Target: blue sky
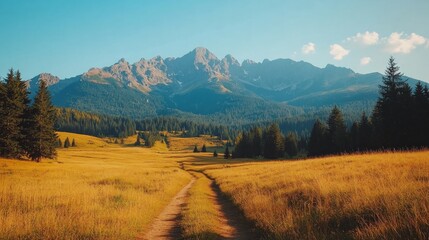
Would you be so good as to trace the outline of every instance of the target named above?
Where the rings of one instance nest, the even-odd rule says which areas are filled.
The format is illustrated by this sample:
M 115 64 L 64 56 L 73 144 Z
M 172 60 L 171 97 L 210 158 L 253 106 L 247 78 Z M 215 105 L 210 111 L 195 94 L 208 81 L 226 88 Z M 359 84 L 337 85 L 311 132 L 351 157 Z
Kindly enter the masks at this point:
M 383 72 L 389 56 L 394 56 L 405 74 L 429 82 L 429 0 L 411 0 L 407 1 L 391 0 L 362 0 L 358 1 L 308 0 L 295 1 L 277 0 L 215 0 L 211 1 L 185 0 L 142 1 L 134 0 L 111 1 L 81 0 L 0 0 L 0 76 L 5 76 L 10 66 L 20 70 L 25 79 L 31 78 L 41 72 L 49 72 L 62 78 L 71 77 L 82 73 L 93 67 L 100 67 L 112 65 L 122 57 L 132 63 L 142 58 L 149 58 L 159 55 L 163 57 L 179 57 L 199 46 L 206 47 L 220 58 L 230 53 L 240 61 L 247 59 L 258 61 L 265 59 L 288 58 L 307 61 L 322 68 L 327 64 L 348 67 L 360 73 Z

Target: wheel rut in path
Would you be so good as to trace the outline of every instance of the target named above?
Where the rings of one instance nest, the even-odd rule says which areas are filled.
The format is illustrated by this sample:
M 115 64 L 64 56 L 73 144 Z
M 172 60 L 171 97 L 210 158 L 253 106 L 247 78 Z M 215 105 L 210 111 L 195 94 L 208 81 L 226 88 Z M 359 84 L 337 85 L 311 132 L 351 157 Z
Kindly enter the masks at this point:
M 217 216 L 220 224 L 216 231 L 218 239 L 260 239 L 259 235 L 252 224 L 246 219 L 244 217 L 242 213 L 232 202 L 228 197 L 224 195 L 215 181 L 202 171 L 202 177 L 209 179 L 212 192 L 208 197 L 212 203 L 217 212 Z M 194 176 L 193 179 L 176 195 L 155 220 L 148 232 L 142 234 L 136 237 L 136 239 L 143 240 L 154 240 L 179 239 L 183 239 L 180 226 L 181 216 L 182 211 L 186 205 L 187 196 L 189 191 L 197 179 Z M 192 174 L 192 171 L 188 171 Z
M 242 213 L 232 202 L 220 189 L 215 180 L 203 173 L 204 177 L 208 178 L 211 182 L 210 186 L 214 194 L 212 198 L 213 203 L 218 212 L 218 216 L 221 223 L 218 233 L 221 239 L 260 239 L 259 235 L 252 224 L 244 217 Z
M 159 240 L 168 239 L 180 239 L 181 235 L 180 226 L 179 227 L 181 213 L 182 209 L 186 203 L 186 198 L 189 190 L 195 182 L 195 177 L 184 187 L 180 191 L 164 209 L 160 214 L 155 220 L 150 229 L 147 233 L 136 237 L 136 239 L 143 240 L 150 240 L 161 239 Z

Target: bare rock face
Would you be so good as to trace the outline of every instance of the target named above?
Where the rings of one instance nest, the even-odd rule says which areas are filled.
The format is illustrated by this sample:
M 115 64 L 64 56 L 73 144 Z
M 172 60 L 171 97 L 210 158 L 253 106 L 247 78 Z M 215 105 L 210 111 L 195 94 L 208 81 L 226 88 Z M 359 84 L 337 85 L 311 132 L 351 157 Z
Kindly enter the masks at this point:
M 30 91 L 31 95 L 34 95 L 37 91 L 40 81 L 44 81 L 47 85 L 48 87 L 51 86 L 52 86 L 60 82 L 60 80 L 58 77 L 48 73 L 42 73 L 38 75 L 29 80 L 25 81 L 27 88 Z

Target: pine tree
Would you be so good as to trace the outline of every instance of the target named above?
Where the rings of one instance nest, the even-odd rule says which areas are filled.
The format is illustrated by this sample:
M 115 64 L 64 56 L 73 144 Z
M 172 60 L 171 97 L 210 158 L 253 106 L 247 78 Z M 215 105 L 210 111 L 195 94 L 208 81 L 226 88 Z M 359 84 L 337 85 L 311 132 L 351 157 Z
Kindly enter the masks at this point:
M 70 146 L 70 141 L 68 137 L 66 137 L 64 144 L 64 148 L 69 148 Z
M 140 146 L 141 145 L 140 134 L 137 134 L 136 142 L 133 144 L 136 146 Z M 145 141 L 147 143 L 150 141 Z
M 198 147 L 197 149 L 197 145 L 195 145 L 194 148 L 193 152 L 195 153 L 199 152 Z
M 63 146 L 62 142 L 60 138 L 58 138 L 57 147 L 59 148 L 63 147 Z
M 399 68 L 392 56 L 389 60 L 382 83 L 379 87 L 380 88 L 379 92 L 380 96 L 373 111 L 372 120 L 375 129 L 376 147 L 381 148 L 401 148 L 403 143 L 409 140 L 409 136 L 405 136 L 408 134 L 407 118 L 409 118 L 410 87 L 402 78 L 403 74 L 399 72 Z
M 229 159 L 230 157 L 229 147 L 227 146 L 224 153 L 224 159 Z
M 262 129 L 258 127 L 256 127 L 251 130 L 253 138 L 251 139 L 253 140 L 251 149 L 253 150 L 253 157 L 257 157 L 262 155 L 262 143 L 263 145 L 262 138 Z
M 264 156 L 265 158 L 274 159 L 278 158 L 282 156 L 284 151 L 284 139 L 277 124 L 273 124 L 268 127 L 268 128 L 265 135 L 264 148 Z
M 308 155 L 311 156 L 319 156 L 323 155 L 327 153 L 327 149 L 326 132 L 327 132 L 326 127 L 319 119 L 317 119 L 314 124 L 312 129 L 308 146 Z
M 359 134 L 360 136 L 359 128 L 359 124 L 358 122 L 354 122 L 351 127 L 350 130 L 349 139 L 349 143 L 348 150 L 351 151 L 358 151 L 360 150 L 359 143 Z
M 31 127 L 28 131 L 28 138 L 31 143 L 28 147 L 27 153 L 30 158 L 34 161 L 39 162 L 42 157 L 47 158 L 52 158 L 56 157 L 56 150 L 55 148 L 58 138 L 55 132 L 54 126 L 55 122 L 55 115 L 54 108 L 51 102 L 50 95 L 48 91 L 46 83 L 42 80 L 39 84 L 39 88 L 32 107 L 31 108 L 31 117 L 29 121 Z
M 207 145 L 203 144 L 201 152 L 207 152 L 206 147 L 206 146 Z
M 327 122 L 328 126 L 327 138 L 329 146 L 328 150 L 329 152 L 334 154 L 344 152 L 346 149 L 346 141 L 347 137 L 346 132 L 346 128 L 344 120 L 341 112 L 338 108 L 337 106 L 334 106 L 329 117 Z
M 416 85 L 413 95 L 414 106 L 413 113 L 413 117 L 411 121 L 413 140 L 413 146 L 418 147 L 422 147 L 426 146 L 426 139 L 429 134 L 429 128 L 428 124 L 429 120 L 429 98 L 425 95 L 425 87 L 427 90 L 427 86 L 424 87 L 420 81 Z
M 367 151 L 371 149 L 372 149 L 373 144 L 372 139 L 373 134 L 372 125 L 370 121 L 368 119 L 365 113 L 363 111 L 359 125 L 359 126 L 358 147 L 360 151 Z
M 297 155 L 298 153 L 298 143 L 296 134 L 292 132 L 291 132 L 289 133 L 288 133 L 285 139 L 285 150 L 289 157 L 293 157 Z
M 71 147 L 76 147 L 76 143 L 74 137 L 71 144 Z
M 15 74 L 11 68 L 5 80 L 5 83 L 1 83 L 0 92 L 0 155 L 5 157 L 18 158 L 25 154 L 25 149 L 22 147 L 27 145 L 26 133 L 28 124 L 28 108 L 29 101 L 25 83 L 21 81 L 19 70 Z
M 216 157 L 217 159 L 218 155 L 216 148 L 213 153 L 213 157 Z

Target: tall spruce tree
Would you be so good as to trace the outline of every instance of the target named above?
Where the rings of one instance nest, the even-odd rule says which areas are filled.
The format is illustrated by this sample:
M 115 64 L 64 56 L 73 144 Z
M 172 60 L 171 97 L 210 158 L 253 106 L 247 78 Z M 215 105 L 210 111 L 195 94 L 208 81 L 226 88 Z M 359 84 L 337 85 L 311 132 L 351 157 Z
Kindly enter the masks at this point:
M 425 94 L 425 88 L 421 82 L 417 82 L 413 95 L 414 104 L 413 115 L 411 126 L 412 126 L 412 135 L 414 136 L 413 140 L 413 146 L 418 147 L 422 147 L 426 146 L 426 139 L 429 135 L 429 98 Z
M 363 112 L 359 123 L 359 127 L 358 146 L 360 151 L 367 151 L 371 149 L 373 144 L 372 137 L 373 136 L 372 125 L 365 113 L 366 112 Z
M 403 74 L 399 70 L 394 58 L 390 57 L 385 73 L 385 76 L 383 76 L 382 83 L 379 87 L 379 94 L 380 94 L 372 115 L 372 120 L 375 129 L 376 147 L 381 148 L 402 148 L 404 141 L 408 141 L 406 122 L 409 117 L 408 103 L 403 102 L 408 102 L 410 97 L 410 87 L 402 78 Z M 402 139 L 405 134 L 406 140 Z
M 28 116 L 29 101 L 27 89 L 25 83 L 21 79 L 19 71 L 15 72 L 11 68 L 8 74 L 7 74 L 4 85 L 2 82 L 0 89 L 0 155 L 5 157 L 18 158 L 25 154 L 25 149 L 22 147 L 27 145 L 26 133 L 28 124 L 27 120 Z
M 359 145 L 359 137 L 360 133 L 359 124 L 358 122 L 354 122 L 351 127 L 350 129 L 349 140 L 349 145 L 347 148 L 348 151 L 356 151 L 360 150 Z
M 55 118 L 55 114 L 53 104 L 52 106 L 50 95 L 48 91 L 46 83 L 43 81 L 39 81 L 39 88 L 34 100 L 34 102 L 31 108 L 31 113 L 29 121 L 31 127 L 28 131 L 28 139 L 31 144 L 27 147 L 27 153 L 30 158 L 34 161 L 38 162 L 43 158 L 52 158 L 56 157 L 56 153 L 57 135 L 54 130 Z
M 308 155 L 311 156 L 319 156 L 323 155 L 327 153 L 327 149 L 326 132 L 327 132 L 326 127 L 319 119 L 317 119 L 314 124 L 312 129 L 308 146 Z
M 253 157 L 263 156 L 262 155 L 262 147 L 263 141 L 262 134 L 262 130 L 260 127 L 256 127 L 251 130 L 252 135 L 251 133 L 253 139 L 252 140 L 252 153 Z
M 266 131 L 265 135 L 264 148 L 264 156 L 265 158 L 274 159 L 278 158 L 282 156 L 283 156 L 284 150 L 284 138 L 281 133 L 279 126 L 276 124 L 271 124 Z
M 329 146 L 328 150 L 329 152 L 334 154 L 344 152 L 346 149 L 346 141 L 347 137 L 346 132 L 346 126 L 341 112 L 337 106 L 334 106 L 328 119 L 327 123 L 328 125 L 327 138 Z
M 298 143 L 296 134 L 292 132 L 291 132 L 289 133 L 288 133 L 285 139 L 285 150 L 289 157 L 293 157 L 297 155 L 298 153 Z
M 224 159 L 226 159 L 230 158 L 230 153 L 229 148 L 227 145 L 224 153 Z

